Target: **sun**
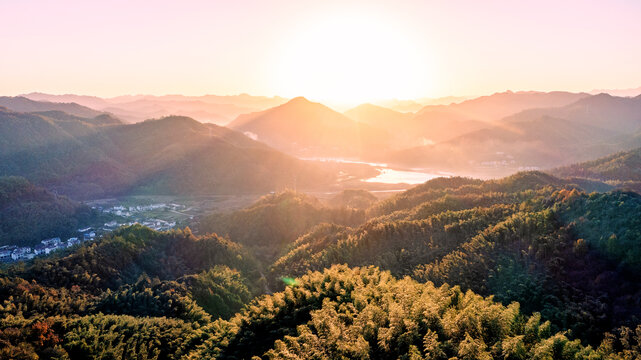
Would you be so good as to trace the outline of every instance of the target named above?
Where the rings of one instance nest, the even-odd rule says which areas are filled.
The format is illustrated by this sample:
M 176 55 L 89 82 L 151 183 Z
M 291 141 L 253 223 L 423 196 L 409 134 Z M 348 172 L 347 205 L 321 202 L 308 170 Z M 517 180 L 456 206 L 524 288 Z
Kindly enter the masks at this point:
M 393 98 L 408 99 L 426 96 L 432 91 L 435 82 L 434 65 L 425 50 L 425 46 L 400 24 L 395 23 L 379 16 L 364 16 L 360 14 L 342 14 L 329 17 L 303 27 L 301 31 L 285 40 L 282 49 L 278 54 L 276 69 L 273 80 L 280 93 L 290 96 L 306 96 L 316 100 L 344 103 L 358 103 Z

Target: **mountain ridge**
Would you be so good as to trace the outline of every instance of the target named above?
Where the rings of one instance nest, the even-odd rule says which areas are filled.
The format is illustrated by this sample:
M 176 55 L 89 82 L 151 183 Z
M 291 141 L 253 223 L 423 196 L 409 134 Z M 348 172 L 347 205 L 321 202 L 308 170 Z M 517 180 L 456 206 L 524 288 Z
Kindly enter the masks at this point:
M 286 155 L 231 130 L 211 124 L 203 124 L 191 118 L 179 116 L 161 118 L 135 124 L 101 125 L 85 124 L 72 116 L 64 122 L 39 115 L 10 112 L 0 117 L 0 128 L 4 128 L 3 135 L 14 143 L 0 152 L 0 174 L 24 176 L 38 184 L 75 197 L 84 198 L 110 194 L 137 193 L 166 194 L 239 193 L 265 192 L 297 186 L 306 187 L 335 181 L 335 176 L 313 165 Z M 15 136 L 25 129 L 25 123 L 34 127 L 19 138 Z
M 296 97 L 286 103 L 264 111 L 242 115 L 229 124 L 230 128 L 245 133 L 251 134 L 271 146 L 285 152 L 299 156 L 308 157 L 339 156 L 367 156 L 369 151 L 376 151 L 376 148 L 385 148 L 387 143 L 387 135 L 384 131 L 368 125 L 359 123 L 338 112 L 322 104 L 310 101 L 303 97 Z

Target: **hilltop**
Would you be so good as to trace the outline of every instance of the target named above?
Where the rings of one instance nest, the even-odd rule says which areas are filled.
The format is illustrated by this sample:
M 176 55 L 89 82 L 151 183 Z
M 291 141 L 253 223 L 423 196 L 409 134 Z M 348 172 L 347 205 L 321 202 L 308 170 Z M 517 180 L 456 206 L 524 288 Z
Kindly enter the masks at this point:
M 299 156 L 308 157 L 361 157 L 374 156 L 384 150 L 387 146 L 389 137 L 386 132 L 365 123 L 355 121 L 319 103 L 312 102 L 302 97 L 293 99 L 282 105 L 260 112 L 242 115 L 227 126 L 233 129 L 242 132 L 279 150 Z

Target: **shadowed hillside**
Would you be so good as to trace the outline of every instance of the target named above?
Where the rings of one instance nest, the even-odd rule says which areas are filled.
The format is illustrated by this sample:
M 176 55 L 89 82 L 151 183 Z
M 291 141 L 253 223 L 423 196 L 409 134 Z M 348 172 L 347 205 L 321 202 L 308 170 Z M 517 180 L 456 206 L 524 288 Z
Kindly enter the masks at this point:
M 3 130 L 0 136 L 0 174 L 23 176 L 36 183 L 76 197 L 93 197 L 111 194 L 137 193 L 158 194 L 248 193 L 261 193 L 288 188 L 311 187 L 334 182 L 334 174 L 324 172 L 313 165 L 290 157 L 228 129 L 210 124 L 206 125 L 185 117 L 171 117 L 130 125 L 101 125 L 75 117 L 49 116 L 2 111 L 0 115 L 0 126 Z
M 232 213 L 213 214 L 201 220 L 199 230 L 206 233 L 212 232 L 227 236 L 237 242 L 253 248 L 257 254 L 261 254 L 261 258 L 271 261 L 286 247 L 292 243 L 297 237 L 307 232 L 316 225 L 323 222 L 345 225 L 356 225 L 362 223 L 365 218 L 364 211 L 350 208 L 328 208 L 315 198 L 304 194 L 287 191 L 281 193 L 265 196 L 249 207 Z
M 62 196 L 56 195 L 42 188 L 36 187 L 23 178 L 15 177 L 0 177 L 0 245 L 7 245 L 32 246 L 44 239 L 55 237 L 67 237 L 75 234 L 77 229 L 93 222 L 98 218 L 98 214 L 88 207 Z

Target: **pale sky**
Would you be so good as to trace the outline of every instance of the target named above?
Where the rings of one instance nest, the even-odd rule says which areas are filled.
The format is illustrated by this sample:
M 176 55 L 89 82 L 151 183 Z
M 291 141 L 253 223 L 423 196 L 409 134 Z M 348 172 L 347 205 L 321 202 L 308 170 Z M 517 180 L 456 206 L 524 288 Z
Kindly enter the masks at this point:
M 386 98 L 412 98 L 483 94 L 507 90 L 556 90 L 587 91 L 597 88 L 628 88 L 641 86 L 641 1 L 476 1 L 332 1 L 285 0 L 281 1 L 176 1 L 0 0 L 0 95 L 13 95 L 33 91 L 111 96 L 126 94 L 238 94 L 303 96 L 320 101 L 370 101 Z

